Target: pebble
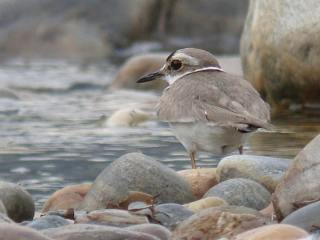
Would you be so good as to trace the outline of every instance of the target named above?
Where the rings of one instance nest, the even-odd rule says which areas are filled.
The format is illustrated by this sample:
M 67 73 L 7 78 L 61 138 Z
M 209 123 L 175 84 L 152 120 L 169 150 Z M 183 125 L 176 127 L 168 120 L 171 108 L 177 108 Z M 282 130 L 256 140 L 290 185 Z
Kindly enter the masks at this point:
M 259 183 L 265 187 L 270 192 L 274 192 L 275 188 L 279 182 L 284 173 L 287 169 L 291 161 L 292 160 L 287 159 L 270 157 L 261 156 L 245 155 L 234 155 L 223 158 L 219 163 L 217 169 L 217 177 L 220 182 L 235 178 L 245 178 L 250 179 Z
M 32 220 L 34 215 L 35 209 L 34 201 L 33 200 L 30 194 L 17 184 L 1 181 L 0 182 L 0 200 L 3 204 L 6 209 L 7 213 L 8 216 L 13 220 L 17 222 L 20 222 L 26 220 Z
M 194 212 L 198 212 L 204 209 L 210 208 L 211 207 L 215 207 L 223 205 L 228 205 L 228 203 L 224 200 L 218 197 L 208 197 L 203 199 L 202 199 L 186 204 L 182 206 L 184 206 L 190 210 Z
M 130 153 L 124 155 L 113 162 L 101 172 L 94 182 L 92 187 L 86 196 L 81 206 L 81 209 L 89 211 L 106 208 L 117 208 L 123 202 L 127 200 L 130 191 L 137 191 L 149 194 L 154 197 L 154 202 L 158 204 L 172 202 L 182 204 L 193 201 L 194 199 L 191 188 L 184 178 L 171 169 L 154 159 L 140 153 Z
M 63 226 L 70 224 L 71 223 L 67 220 L 59 216 L 52 215 L 48 215 L 36 219 L 24 225 L 26 226 L 37 230 L 41 230 Z
M 199 168 L 197 169 L 190 169 L 178 171 L 178 173 L 184 177 L 192 188 L 193 195 L 194 195 L 196 199 L 200 199 L 210 188 L 218 183 L 217 178 L 216 169 L 214 168 Z
M 270 203 L 270 199 L 271 195 L 262 185 L 249 179 L 239 178 L 233 178 L 235 179 L 230 179 L 220 183 L 210 189 L 203 197 L 218 197 L 224 199 L 228 204 L 232 205 L 243 206 L 260 210 L 266 207 Z
M 42 209 L 42 212 L 46 212 L 50 211 L 61 210 L 65 209 L 74 208 L 74 209 L 78 208 L 82 201 L 85 196 L 89 190 L 92 184 L 90 183 L 85 183 L 83 184 L 82 184 L 67 186 L 53 193 L 45 203 Z
M 156 224 L 139 224 L 141 225 L 136 225 L 125 228 L 127 230 L 128 230 L 136 232 L 140 232 L 152 235 L 153 236 L 155 236 L 161 240 L 169 240 L 171 236 L 171 232 L 166 228 L 160 225 Z

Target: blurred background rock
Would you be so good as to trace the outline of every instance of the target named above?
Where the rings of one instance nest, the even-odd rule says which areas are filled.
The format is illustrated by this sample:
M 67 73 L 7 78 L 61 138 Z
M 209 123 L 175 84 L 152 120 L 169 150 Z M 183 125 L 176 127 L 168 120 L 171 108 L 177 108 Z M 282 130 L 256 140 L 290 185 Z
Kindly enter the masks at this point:
M 222 54 L 238 53 L 239 40 L 248 6 L 248 0 L 197 0 L 89 0 L 1 0 L 0 5 L 0 47 L 2 58 L 16 56 L 29 58 L 40 57 L 66 58 L 80 60 L 93 61 L 110 57 L 126 57 L 142 51 L 159 50 L 171 50 L 188 46 L 198 47 L 206 49 L 217 54 Z

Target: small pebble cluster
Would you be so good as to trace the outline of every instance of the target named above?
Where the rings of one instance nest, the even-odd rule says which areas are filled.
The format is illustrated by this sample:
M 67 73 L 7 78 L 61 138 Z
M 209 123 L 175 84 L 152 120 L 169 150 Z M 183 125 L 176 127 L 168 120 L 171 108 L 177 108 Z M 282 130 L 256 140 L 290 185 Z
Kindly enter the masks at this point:
M 185 170 L 176 172 L 152 158 L 140 153 L 131 153 L 124 155 L 106 167 L 97 177 L 94 182 L 64 187 L 51 195 L 44 205 L 40 213 L 36 212 L 33 200 L 29 193 L 15 183 L 0 182 L 0 240 L 93 240 L 110 239 L 115 240 L 130 239 L 143 240 L 196 239 L 213 240 L 217 239 L 232 240 L 261 240 L 268 239 L 277 240 L 320 239 L 320 134 L 308 144 L 293 160 L 247 155 L 234 155 L 223 158 L 216 168 L 204 168 Z

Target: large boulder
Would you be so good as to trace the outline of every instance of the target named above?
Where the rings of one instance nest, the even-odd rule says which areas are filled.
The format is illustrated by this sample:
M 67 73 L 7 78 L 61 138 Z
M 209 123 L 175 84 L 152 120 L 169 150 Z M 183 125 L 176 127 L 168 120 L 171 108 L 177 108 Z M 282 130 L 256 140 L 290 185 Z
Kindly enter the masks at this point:
M 162 164 L 156 160 L 140 153 L 129 153 L 119 158 L 112 163 L 101 172 L 94 182 L 90 190 L 86 196 L 81 206 L 82 209 L 89 210 L 94 210 L 104 208 L 116 207 L 128 199 L 129 193 L 131 191 L 143 192 L 154 196 L 155 203 L 167 203 L 172 202 L 180 204 L 193 201 L 194 199 L 191 188 L 185 180 L 181 176 L 171 169 Z
M 49 240 L 52 238 L 49 238 L 38 232 L 30 228 L 22 226 L 20 226 L 17 224 L 4 223 L 0 223 L 0 239 L 3 240 Z
M 320 67 L 319 69 L 320 61 L 319 55 L 320 49 L 320 15 L 318 14 L 320 9 L 320 1 L 316 0 L 303 1 L 297 0 L 284 0 L 280 1 L 266 0 L 251 0 L 245 25 L 241 40 L 241 52 L 242 62 L 245 78 L 247 79 L 275 105 L 286 105 L 291 102 L 301 103 L 314 102 L 320 102 Z
M 307 204 L 320 199 L 320 135 L 318 135 L 301 151 L 297 155 L 289 167 L 283 178 L 282 178 L 275 191 L 272 198 L 273 203 L 278 220 L 281 220 L 295 210 L 300 207 L 307 205 Z
M 17 222 L 20 222 L 26 220 L 32 220 L 33 216 L 34 216 L 35 208 L 34 202 L 30 194 L 21 187 L 19 185 L 12 183 L 0 181 L 0 200 L 3 204 L 6 209 L 7 213 L 8 216 L 13 220 Z

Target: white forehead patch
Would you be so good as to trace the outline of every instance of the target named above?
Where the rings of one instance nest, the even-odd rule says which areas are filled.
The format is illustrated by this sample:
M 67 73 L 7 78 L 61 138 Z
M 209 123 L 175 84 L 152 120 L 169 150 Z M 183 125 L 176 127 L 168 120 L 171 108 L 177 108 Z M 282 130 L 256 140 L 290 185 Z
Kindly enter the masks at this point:
M 191 65 L 199 65 L 199 60 L 186 54 L 181 52 L 178 52 L 174 54 L 172 58 L 173 59 L 185 60 L 185 62 L 186 62 Z

